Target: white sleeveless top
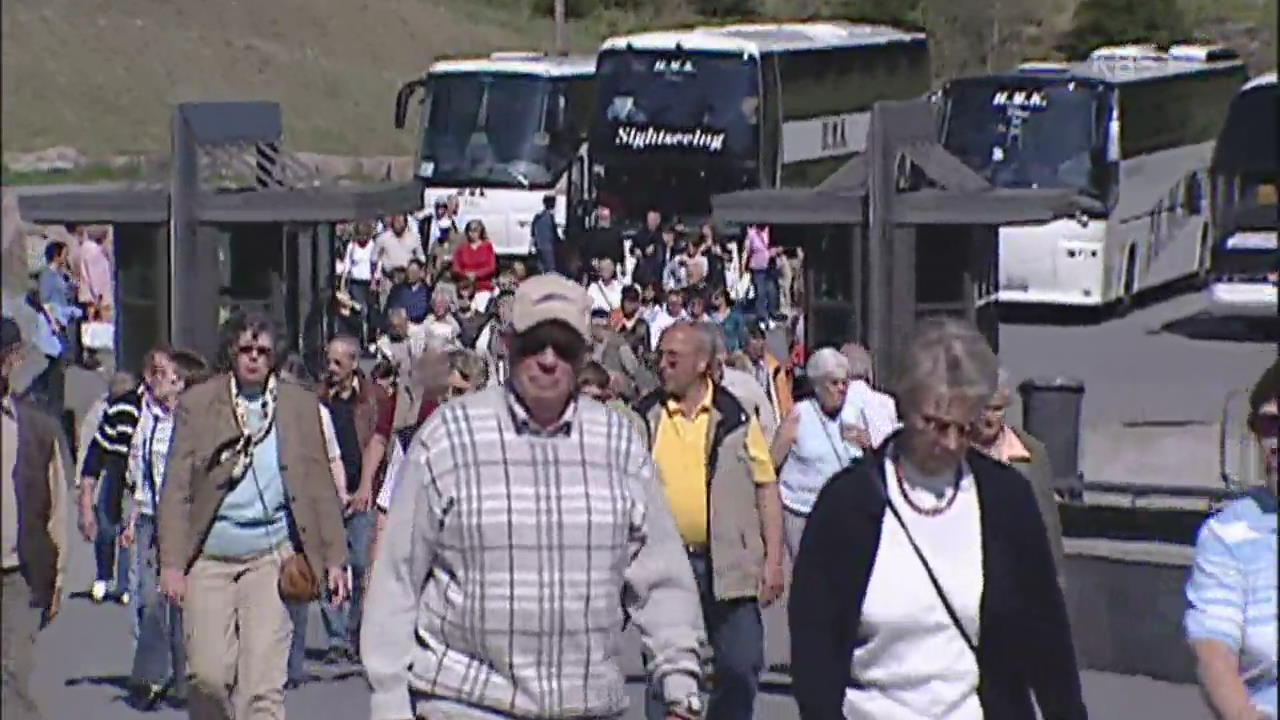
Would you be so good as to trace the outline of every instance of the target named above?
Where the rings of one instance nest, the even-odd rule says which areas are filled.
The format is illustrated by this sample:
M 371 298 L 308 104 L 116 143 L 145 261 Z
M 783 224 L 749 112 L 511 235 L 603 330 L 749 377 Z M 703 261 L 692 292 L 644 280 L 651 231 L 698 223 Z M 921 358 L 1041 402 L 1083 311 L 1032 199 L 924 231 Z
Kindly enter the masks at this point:
M 983 712 L 978 695 L 979 671 L 976 659 L 950 618 L 897 520 L 886 508 L 877 553 L 863 603 L 859 635 L 852 659 L 852 675 L 862 687 L 846 689 L 843 707 L 846 720 L 982 720 Z M 971 471 L 964 465 L 955 503 L 944 512 L 930 518 L 908 507 L 896 480 L 894 462 L 885 459 L 886 490 L 928 562 L 970 638 L 977 640 L 983 586 L 983 556 L 979 499 Z M 913 501 L 920 507 L 935 507 L 941 502 L 928 491 L 907 485 Z M 954 483 L 954 475 L 948 478 L 927 478 L 918 476 L 926 487 L 949 487 Z
M 793 412 L 799 413 L 799 424 L 794 442 L 779 475 L 779 485 L 782 501 L 789 510 L 801 514 L 809 514 L 819 492 L 831 477 L 861 455 L 861 449 L 843 440 L 840 425 L 840 415 L 830 419 L 822 410 L 816 400 L 810 399 L 797 404 Z

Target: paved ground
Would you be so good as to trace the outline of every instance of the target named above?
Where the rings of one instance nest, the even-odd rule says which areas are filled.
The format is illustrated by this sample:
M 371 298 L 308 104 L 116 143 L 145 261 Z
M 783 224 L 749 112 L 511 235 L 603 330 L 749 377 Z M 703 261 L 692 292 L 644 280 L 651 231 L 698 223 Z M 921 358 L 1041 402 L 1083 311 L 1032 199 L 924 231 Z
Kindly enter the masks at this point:
M 1111 435 L 1126 422 L 1155 420 L 1213 422 L 1221 411 L 1222 399 L 1229 390 L 1249 385 L 1275 356 L 1274 345 L 1202 341 L 1169 334 L 1151 334 L 1189 306 L 1190 298 L 1177 298 L 1098 325 L 1060 325 L 1043 322 L 1006 323 L 1002 328 L 1002 359 L 1015 378 L 1066 373 L 1086 382 L 1085 424 L 1103 435 Z M 129 667 L 131 648 L 127 610 L 114 606 L 96 606 L 84 599 L 71 599 L 62 616 L 41 638 L 36 689 L 48 719 L 113 720 L 140 717 L 121 702 L 123 681 Z M 1092 718 L 1137 720 L 1201 720 L 1209 716 L 1195 688 L 1140 678 L 1089 672 L 1083 678 Z M 307 685 L 289 694 L 288 707 L 293 717 L 366 718 L 367 696 L 362 678 L 349 669 L 343 678 Z M 792 720 L 798 716 L 784 686 L 772 686 L 756 707 L 758 720 Z M 91 579 L 91 550 L 77 540 L 71 564 L 70 588 L 83 591 Z M 102 380 L 73 372 L 68 392 L 70 406 L 85 408 Z M 776 611 L 769 615 L 769 663 L 785 661 L 786 632 Z M 1211 450 L 1203 430 L 1171 451 L 1177 465 Z M 1101 449 L 1094 467 L 1117 467 L 1114 450 Z M 639 686 L 632 688 L 636 708 L 627 720 L 639 720 Z M 157 719 L 181 717 L 174 711 L 156 712 Z M 1152 446 L 1143 441 L 1137 450 L 1150 454 Z M 1090 468 L 1089 441 L 1085 441 L 1086 469 Z M 1142 474 L 1160 474 L 1148 467 Z M 335 671 L 319 668 L 327 677 Z
M 1001 358 L 1015 379 L 1039 376 L 1069 375 L 1085 382 L 1084 420 L 1086 425 L 1111 425 L 1136 422 L 1216 421 L 1221 415 L 1224 398 L 1231 390 L 1249 387 L 1276 357 L 1275 343 L 1194 339 L 1159 329 L 1169 321 L 1198 307 L 1201 301 L 1194 295 L 1184 295 L 1136 310 L 1125 316 L 1090 325 L 1052 324 L 1044 321 L 1054 319 L 1041 314 L 1037 323 L 1003 323 L 1001 329 Z
M 1059 319 L 1039 312 L 1032 322 L 1005 322 L 1001 327 L 1001 359 L 1016 382 L 1033 377 L 1071 376 L 1085 383 L 1080 467 L 1087 479 L 1126 483 L 1221 487 L 1219 454 L 1224 403 L 1230 392 L 1249 388 L 1276 357 L 1276 345 L 1265 342 L 1198 339 L 1159 330 L 1173 320 L 1195 311 L 1201 303 L 1196 295 L 1183 295 L 1135 310 L 1131 314 L 1095 324 L 1053 323 Z M 1245 433 L 1239 412 L 1228 426 L 1228 436 Z
M 166 709 L 148 715 L 134 711 L 123 702 L 123 685 L 129 670 L 132 648 L 127 609 L 113 605 L 95 605 L 85 598 L 69 598 L 61 617 L 40 636 L 35 690 L 47 720 L 135 720 L 139 718 L 176 719 L 186 715 Z M 1208 715 L 1194 687 L 1164 683 L 1144 678 L 1087 672 L 1083 679 L 1092 718 L 1103 720 L 1204 720 Z M 288 694 L 287 705 L 291 717 L 303 718 L 355 720 L 368 717 L 367 690 L 364 681 L 352 667 L 343 671 L 315 666 L 316 675 L 339 678 L 306 685 Z M 799 720 L 785 686 L 772 686 L 761 697 L 757 705 L 756 720 Z M 73 590 L 84 590 L 92 579 L 92 553 L 87 544 L 77 540 L 71 560 L 69 583 Z M 785 641 L 785 633 L 776 628 L 770 632 L 770 660 L 778 660 L 786 650 L 777 646 Z M 625 720 L 642 720 L 640 685 L 632 684 L 632 709 Z M 319 645 L 318 637 L 312 635 L 312 648 Z M 321 623 L 314 621 L 309 624 L 314 631 Z M 770 620 L 779 619 L 775 611 Z M 638 649 L 630 655 L 638 658 Z

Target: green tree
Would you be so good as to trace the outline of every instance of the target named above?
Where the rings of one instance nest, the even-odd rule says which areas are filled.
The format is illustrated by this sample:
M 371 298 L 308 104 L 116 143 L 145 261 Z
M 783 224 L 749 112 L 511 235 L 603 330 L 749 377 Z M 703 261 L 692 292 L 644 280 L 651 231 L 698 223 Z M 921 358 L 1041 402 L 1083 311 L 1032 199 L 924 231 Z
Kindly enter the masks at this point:
M 1179 0 L 1082 0 L 1074 12 L 1072 26 L 1060 40 L 1059 49 L 1072 59 L 1085 57 L 1092 50 L 1102 45 L 1148 42 L 1164 45 L 1188 37 L 1187 21 Z

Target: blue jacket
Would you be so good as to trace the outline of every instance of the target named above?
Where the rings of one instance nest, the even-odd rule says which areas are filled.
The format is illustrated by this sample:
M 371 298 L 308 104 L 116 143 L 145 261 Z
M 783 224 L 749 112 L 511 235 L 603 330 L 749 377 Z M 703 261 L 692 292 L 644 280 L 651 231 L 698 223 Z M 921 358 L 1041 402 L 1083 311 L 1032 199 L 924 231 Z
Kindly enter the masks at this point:
M 544 209 L 533 217 L 531 228 L 531 234 L 535 247 L 540 250 L 553 249 L 560 239 L 553 212 Z
M 430 312 L 431 298 L 431 288 L 423 282 L 416 289 L 407 283 L 401 283 L 394 286 L 389 293 L 386 307 L 388 311 L 396 307 L 404 307 L 410 322 L 417 323 L 422 322 Z

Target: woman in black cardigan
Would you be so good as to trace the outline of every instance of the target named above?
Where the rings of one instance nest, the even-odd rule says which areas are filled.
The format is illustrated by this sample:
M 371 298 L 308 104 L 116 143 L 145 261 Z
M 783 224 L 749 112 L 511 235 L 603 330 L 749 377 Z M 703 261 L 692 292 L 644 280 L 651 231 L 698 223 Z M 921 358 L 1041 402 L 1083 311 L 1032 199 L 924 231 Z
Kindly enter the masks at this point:
M 1036 704 L 1046 720 L 1083 720 L 1086 716 L 1063 595 L 1056 580 L 1054 561 L 1029 483 L 1017 471 L 968 448 L 966 431 L 996 387 L 995 355 L 972 326 L 948 318 L 924 321 L 904 356 L 899 392 L 904 428 L 876 451 L 835 476 L 823 489 L 808 519 L 795 566 L 789 609 L 793 690 L 803 720 L 1034 720 Z

